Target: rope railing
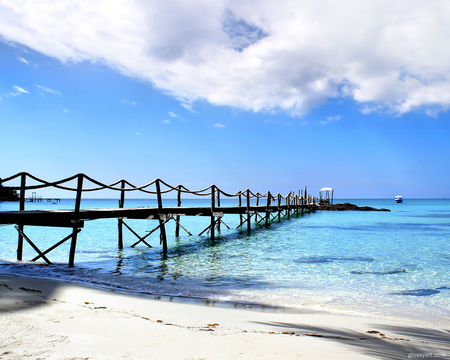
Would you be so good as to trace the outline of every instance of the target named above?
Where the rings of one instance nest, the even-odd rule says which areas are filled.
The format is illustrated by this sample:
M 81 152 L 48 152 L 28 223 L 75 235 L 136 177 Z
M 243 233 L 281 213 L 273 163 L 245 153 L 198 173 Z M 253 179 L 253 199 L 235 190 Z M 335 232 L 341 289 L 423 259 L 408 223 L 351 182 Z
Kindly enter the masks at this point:
M 221 195 L 228 197 L 242 197 L 257 200 L 270 197 L 270 201 L 290 200 L 297 198 L 293 191 L 284 196 L 279 193 L 274 195 L 267 191 L 263 194 L 257 192 L 255 193 L 248 189 L 234 193 L 229 193 L 219 188 L 214 184 L 199 190 L 191 190 L 181 184 L 174 186 L 158 178 L 144 185 L 138 186 L 124 179 L 121 179 L 109 184 L 101 182 L 87 175 L 82 173 L 65 178 L 57 181 L 51 182 L 44 180 L 26 172 L 22 172 L 0 180 L 0 184 L 5 184 L 21 177 L 21 185 L 4 187 L 13 190 L 18 190 L 22 193 L 28 190 L 32 190 L 48 188 L 56 188 L 61 190 L 78 192 L 77 199 L 84 192 L 93 192 L 103 190 L 119 191 L 123 194 L 137 191 L 153 195 L 159 195 L 171 193 L 173 190 L 179 194 L 189 194 L 199 196 L 210 196 L 213 190 L 218 198 Z M 93 187 L 74 186 L 74 187 L 62 185 L 78 179 L 82 184 L 84 179 L 97 186 Z M 41 184 L 26 185 L 27 178 Z M 156 186 L 157 182 L 167 188 L 162 190 L 160 186 Z M 156 190 L 147 189 L 155 184 Z M 301 197 L 297 196 L 298 199 L 303 198 L 303 192 Z M 306 188 L 304 200 L 306 200 Z M 24 198 L 24 194 L 21 194 L 21 198 Z
M 180 223 L 180 211 L 182 194 L 188 194 L 198 196 L 210 196 L 211 200 L 210 209 L 195 213 L 188 207 L 182 210 L 185 212 L 189 209 L 190 214 L 210 216 L 210 224 L 198 235 L 200 236 L 207 230 L 211 239 L 215 239 L 215 230 L 220 231 L 221 224 L 229 228 L 222 218 L 226 214 L 239 214 L 239 223 L 238 228 L 245 224 L 249 235 L 251 230 L 251 219 L 258 224 L 264 221 L 266 226 L 277 218 L 280 222 L 282 217 L 288 219 L 292 216 L 303 214 L 304 208 L 311 210 L 311 204 L 315 204 L 315 199 L 307 195 L 306 188 L 297 194 L 290 192 L 284 196 L 267 191 L 263 194 L 252 191 L 248 188 L 234 193 L 227 193 L 213 184 L 202 189 L 192 190 L 181 184 L 174 186 L 158 178 L 146 184 L 138 186 L 124 179 L 107 184 L 81 173 L 57 181 L 49 182 L 26 172 L 22 172 L 0 180 L 0 186 L 18 180 L 21 185 L 7 186 L 3 187 L 8 190 L 19 190 L 19 212 L 13 216 L 29 215 L 24 213 L 26 200 L 25 195 L 27 190 L 54 188 L 62 190 L 76 192 L 75 205 L 73 212 L 74 219 L 69 221 L 55 218 L 51 221 L 40 223 L 40 226 L 51 226 L 72 227 L 72 234 L 68 236 L 44 252 L 40 251 L 24 233 L 24 223 L 17 221 L 18 239 L 17 259 L 22 261 L 22 251 L 24 239 L 32 245 L 39 254 L 33 261 L 40 257 L 50 263 L 44 255 L 71 238 L 69 265 L 73 267 L 77 237 L 86 219 L 79 213 L 92 211 L 92 209 L 81 209 L 82 193 L 104 190 L 120 191 L 119 209 L 108 209 L 117 213 L 118 227 L 119 250 L 123 248 L 122 224 L 140 239 L 133 246 L 141 242 L 151 246 L 144 239 L 160 228 L 160 242 L 163 248 L 163 254 L 168 252 L 165 224 L 172 219 L 176 222 L 176 236 L 179 236 L 180 226 L 190 234 Z M 127 214 L 141 209 L 132 208 L 124 210 L 125 194 L 132 192 L 140 192 L 157 196 L 157 208 L 148 208 L 144 210 L 152 213 L 146 218 L 159 220 L 159 225 L 145 236 L 139 236 L 124 220 Z M 177 197 L 177 212 L 170 208 L 170 212 L 163 206 L 162 195 L 171 193 L 176 191 Z M 221 207 L 221 195 L 238 199 L 238 206 L 229 207 Z M 27 180 L 32 180 L 34 184 L 27 184 Z M 36 225 L 35 221 L 26 224 Z M 75 182 L 75 186 L 68 183 Z M 85 182 L 89 182 L 88 188 Z

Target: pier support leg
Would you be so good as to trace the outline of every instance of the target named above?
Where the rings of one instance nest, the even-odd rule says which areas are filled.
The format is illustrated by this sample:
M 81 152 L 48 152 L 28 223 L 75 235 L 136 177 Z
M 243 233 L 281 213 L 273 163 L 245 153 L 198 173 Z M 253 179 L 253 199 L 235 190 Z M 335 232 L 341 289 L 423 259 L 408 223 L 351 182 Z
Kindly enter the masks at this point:
M 69 265 L 70 267 L 74 267 L 75 253 L 76 249 L 77 237 L 79 230 L 77 227 L 74 227 L 73 229 L 71 245 L 70 249 L 69 260 Z
M 160 216 L 160 221 L 159 219 L 160 225 L 160 243 L 162 243 L 163 247 L 163 253 L 166 254 L 168 253 L 167 239 L 165 227 L 165 222 Z
M 123 222 L 122 218 L 119 218 L 118 221 L 118 246 L 121 251 L 123 248 Z
M 20 261 L 22 260 L 23 252 L 23 236 L 22 234 L 24 229 L 23 225 L 18 225 L 20 230 L 19 232 L 18 239 L 17 256 L 17 260 Z

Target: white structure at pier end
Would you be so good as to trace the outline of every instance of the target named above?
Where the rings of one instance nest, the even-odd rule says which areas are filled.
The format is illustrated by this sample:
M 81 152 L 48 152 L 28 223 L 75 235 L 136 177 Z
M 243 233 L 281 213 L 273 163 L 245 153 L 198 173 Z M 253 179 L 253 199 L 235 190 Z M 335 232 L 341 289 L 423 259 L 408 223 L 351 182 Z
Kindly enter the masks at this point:
M 319 190 L 319 205 L 324 205 L 333 204 L 333 201 L 334 189 L 327 187 L 325 187 Z

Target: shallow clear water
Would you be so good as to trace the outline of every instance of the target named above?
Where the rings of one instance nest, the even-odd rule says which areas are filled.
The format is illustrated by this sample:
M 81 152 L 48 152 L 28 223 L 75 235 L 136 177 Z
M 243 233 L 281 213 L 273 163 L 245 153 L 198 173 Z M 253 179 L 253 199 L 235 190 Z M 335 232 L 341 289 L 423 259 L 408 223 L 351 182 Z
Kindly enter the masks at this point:
M 222 225 L 222 230 L 215 241 L 210 241 L 206 232 L 203 237 L 197 235 L 210 224 L 208 217 L 182 217 L 181 222 L 194 236 L 189 236 L 181 229 L 179 238 L 174 238 L 175 226 L 172 220 L 167 227 L 169 250 L 167 256 L 162 255 L 158 230 L 147 239 L 152 249 L 141 243 L 135 248 L 129 247 L 138 239 L 124 227 L 124 250 L 117 250 L 117 219 L 85 222 L 85 227 L 79 235 L 74 269 L 67 266 L 70 241 L 48 254 L 53 266 L 16 262 L 17 232 L 13 226 L 0 226 L 0 273 L 52 278 L 99 286 L 157 294 L 205 298 L 215 301 L 224 301 L 275 306 L 295 310 L 322 310 L 384 317 L 410 319 L 450 325 L 450 200 L 406 200 L 400 205 L 391 200 L 337 200 L 391 210 L 392 212 L 330 212 L 320 211 L 297 218 L 272 223 L 268 228 L 252 224 L 252 235 L 248 236 L 245 227 L 238 231 L 239 215 L 230 215 L 222 218 L 231 230 Z M 70 233 L 70 229 L 26 227 L 25 232 L 43 251 Z M 158 225 L 156 220 L 124 220 L 141 236 Z M 41 203 L 26 203 L 26 209 L 73 208 L 74 200 L 62 200 L 61 204 Z M 91 199 L 82 201 L 82 208 L 117 207 L 117 200 Z M 153 200 L 127 200 L 126 206 L 156 206 Z M 209 206 L 209 200 L 183 200 L 183 206 Z M 24 259 L 31 259 L 37 254 L 24 242 Z M 18 203 L 0 203 L 0 210 L 18 210 Z M 176 205 L 176 200 L 166 200 L 164 205 Z M 222 200 L 222 205 L 237 204 Z

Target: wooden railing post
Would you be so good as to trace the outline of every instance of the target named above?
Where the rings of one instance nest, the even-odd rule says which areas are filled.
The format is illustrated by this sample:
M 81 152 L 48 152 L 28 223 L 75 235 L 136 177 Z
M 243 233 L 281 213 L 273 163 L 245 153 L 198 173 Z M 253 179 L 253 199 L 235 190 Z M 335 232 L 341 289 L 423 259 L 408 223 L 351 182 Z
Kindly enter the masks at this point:
M 287 219 L 290 219 L 290 200 L 291 192 L 287 195 L 286 199 L 287 211 Z
M 278 193 L 278 220 L 280 223 L 281 219 L 281 195 L 282 194 Z
M 20 206 L 19 210 L 24 212 L 25 208 L 25 195 L 26 189 L 25 191 L 26 183 L 26 174 L 22 172 L 21 178 L 20 199 Z M 24 227 L 22 224 L 18 224 L 19 228 L 18 242 L 17 255 L 17 260 L 21 261 L 22 260 L 23 252 L 23 233 Z
M 73 228 L 71 245 L 70 249 L 69 260 L 69 266 L 72 267 L 74 266 L 75 253 L 76 247 L 78 230 L 78 226 L 74 226 Z M 82 193 L 83 183 L 83 178 L 84 178 L 83 174 L 79 174 L 78 176 L 77 191 L 75 205 L 75 214 L 78 214 L 80 210 Z
M 220 190 L 221 189 L 217 190 L 217 207 L 219 207 L 219 209 L 221 205 L 220 202 Z M 221 219 L 219 219 L 219 221 L 217 223 L 217 229 L 220 233 L 221 222 Z M 219 210 L 220 212 L 220 209 Z
M 158 202 L 158 210 L 160 229 L 160 243 L 162 243 L 163 247 L 163 253 L 166 254 L 168 250 L 167 245 L 167 240 L 165 228 L 165 221 L 162 217 L 162 209 L 163 209 L 161 192 L 160 187 L 160 181 L 158 178 L 156 181 L 157 198 Z
M 214 214 L 215 210 L 215 185 L 212 185 L 211 188 L 211 205 L 210 232 L 210 239 L 213 240 L 215 239 L 215 218 Z
M 240 192 L 239 191 L 238 202 L 238 206 L 241 207 L 242 205 L 242 201 L 241 197 L 242 193 Z M 242 215 L 240 211 L 239 218 L 240 221 L 238 222 L 241 224 L 243 223 L 242 219 Z
M 177 215 L 176 218 L 176 225 L 175 236 L 178 237 L 179 237 L 180 223 L 179 225 L 180 219 L 180 215 Z M 181 186 L 182 185 L 178 186 L 177 197 L 177 206 L 180 207 L 181 207 Z
M 256 206 L 259 206 L 259 195 L 260 195 L 257 191 L 256 196 Z M 257 222 L 258 218 L 257 220 L 258 209 L 255 213 L 255 219 L 254 219 L 257 224 Z
M 270 214 L 269 209 L 271 201 L 271 196 L 270 191 L 268 191 L 267 200 L 266 210 L 265 225 L 268 226 L 269 218 Z
M 249 235 L 251 233 L 251 229 L 250 206 L 250 191 L 251 190 L 247 189 L 247 223 L 247 231 Z
M 123 218 L 118 218 L 118 246 L 121 251 L 123 248 Z M 119 202 L 119 208 L 124 208 L 125 192 L 123 189 L 125 188 L 125 180 L 122 180 L 121 183 L 121 196 Z

